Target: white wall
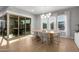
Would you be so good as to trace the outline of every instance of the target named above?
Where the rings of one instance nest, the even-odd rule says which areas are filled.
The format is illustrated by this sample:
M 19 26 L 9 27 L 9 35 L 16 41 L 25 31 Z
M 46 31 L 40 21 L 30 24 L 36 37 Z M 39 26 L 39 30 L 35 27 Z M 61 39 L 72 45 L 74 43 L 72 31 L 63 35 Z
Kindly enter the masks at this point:
M 70 31 L 71 33 L 70 34 L 72 38 L 74 38 L 74 34 L 75 30 L 77 30 L 78 29 L 76 25 L 79 24 L 79 7 L 74 7 L 76 8 L 71 8 L 70 11 Z
M 0 13 L 0 17 L 6 14 L 6 9 L 7 11 L 8 6 L 2 6 L 2 8 L 0 10 L 1 10 Z
M 41 27 L 41 19 L 39 15 L 36 15 L 35 25 L 35 29 L 39 29 L 40 31 Z

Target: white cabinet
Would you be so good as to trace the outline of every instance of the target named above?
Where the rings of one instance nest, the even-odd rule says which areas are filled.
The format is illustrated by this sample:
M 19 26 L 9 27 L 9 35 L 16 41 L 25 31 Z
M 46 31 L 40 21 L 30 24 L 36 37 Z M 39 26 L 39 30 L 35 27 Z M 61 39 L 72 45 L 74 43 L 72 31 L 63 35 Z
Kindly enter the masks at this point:
M 79 32 L 76 32 L 74 35 L 74 40 L 78 48 L 79 48 Z

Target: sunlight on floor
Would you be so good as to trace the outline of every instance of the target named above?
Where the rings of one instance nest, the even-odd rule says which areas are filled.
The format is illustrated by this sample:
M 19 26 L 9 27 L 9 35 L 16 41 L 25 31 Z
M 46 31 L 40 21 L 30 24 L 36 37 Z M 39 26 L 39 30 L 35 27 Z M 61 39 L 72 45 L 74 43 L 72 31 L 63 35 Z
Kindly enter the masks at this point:
M 1 41 L 0 40 L 0 45 L 3 46 L 7 45 L 7 42 L 4 38 L 1 45 Z
M 10 41 L 10 44 L 18 41 L 26 39 L 28 44 L 33 40 L 28 37 L 31 37 L 31 35 L 26 35 L 28 36 L 23 37 Z
M 9 44 L 16 43 L 14 42 L 20 41 L 26 39 L 26 41 L 24 41 L 28 44 L 26 45 L 31 45 L 32 43 L 32 39 L 28 37 L 32 37 L 32 35 L 29 35 L 16 39 L 9 41 Z M 7 42 L 4 38 L 1 45 L 2 46 L 8 45 L 7 44 Z M 2 39 L 1 37 L 0 39 Z M 0 40 L 0 42 L 1 42 L 1 41 Z

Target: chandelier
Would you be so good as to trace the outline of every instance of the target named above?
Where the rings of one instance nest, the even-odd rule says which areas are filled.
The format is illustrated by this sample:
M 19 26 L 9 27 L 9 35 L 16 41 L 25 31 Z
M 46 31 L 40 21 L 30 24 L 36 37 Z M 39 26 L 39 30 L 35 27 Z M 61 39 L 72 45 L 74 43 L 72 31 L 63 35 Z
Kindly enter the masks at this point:
M 48 14 L 43 14 L 39 16 L 42 18 L 49 18 L 51 15 L 51 13 L 46 13 Z

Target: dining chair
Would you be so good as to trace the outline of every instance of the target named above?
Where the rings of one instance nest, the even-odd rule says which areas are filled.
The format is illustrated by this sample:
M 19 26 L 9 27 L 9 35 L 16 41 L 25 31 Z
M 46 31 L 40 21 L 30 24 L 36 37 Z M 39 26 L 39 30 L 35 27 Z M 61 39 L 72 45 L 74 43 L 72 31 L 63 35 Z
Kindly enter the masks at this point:
M 38 32 L 34 32 L 35 37 L 37 37 L 38 36 Z
M 43 43 L 49 44 L 49 38 L 48 33 L 42 32 L 43 39 Z
M 37 40 L 38 34 L 39 33 L 35 31 L 33 35 L 34 35 L 34 36 L 33 40 Z
M 59 44 L 60 38 L 60 33 L 56 33 L 53 35 L 54 39 L 54 40 L 56 44 Z
M 42 32 L 38 32 L 38 35 L 40 39 L 41 43 L 43 43 L 43 33 Z

